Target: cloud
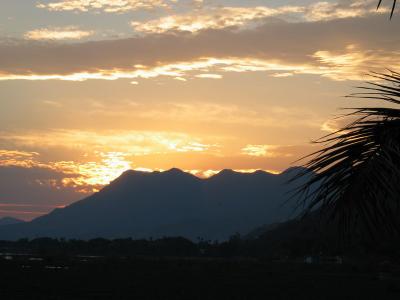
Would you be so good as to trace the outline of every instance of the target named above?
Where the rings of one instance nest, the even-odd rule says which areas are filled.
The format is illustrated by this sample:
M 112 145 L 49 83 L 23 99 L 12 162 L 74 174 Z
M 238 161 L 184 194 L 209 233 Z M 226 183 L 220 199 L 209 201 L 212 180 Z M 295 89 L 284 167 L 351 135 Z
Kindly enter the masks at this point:
M 134 156 L 158 153 L 169 153 L 174 152 L 179 153 L 212 151 L 213 145 L 204 143 L 201 139 L 182 133 L 142 131 L 113 131 L 101 132 L 73 130 L 54 130 L 46 132 L 16 133 L 4 133 L 0 134 L 0 141 L 20 147 L 22 146 L 39 148 L 60 147 L 60 146 L 81 149 L 82 151 L 119 152 L 127 153 Z
M 193 122 L 234 125 L 261 127 L 276 128 L 290 128 L 294 126 L 311 127 L 318 128 L 322 121 L 320 116 L 303 107 L 295 106 L 289 107 L 265 105 L 267 106 L 259 106 L 255 109 L 247 106 L 245 107 L 232 104 L 220 104 L 203 102 L 185 103 L 174 102 L 176 103 L 167 103 L 151 107 L 138 107 L 137 112 L 134 116 L 138 118 L 170 122 L 174 121 L 182 122 L 186 124 Z M 305 118 L 298 118 L 299 114 Z M 131 112 L 128 116 L 132 116 Z
M 41 75 L 37 74 L 21 75 L 8 75 L 0 76 L 0 80 L 54 80 L 77 81 L 84 81 L 92 79 L 105 80 L 132 79 L 142 78 L 147 79 L 161 76 L 172 77 L 181 80 L 191 76 L 198 78 L 220 79 L 224 76 L 220 74 L 206 73 L 200 73 L 205 71 L 226 72 L 238 72 L 283 71 L 286 75 L 288 70 L 294 74 L 319 74 L 328 76 L 326 70 L 312 65 L 292 65 L 286 64 L 277 60 L 263 60 L 259 59 L 231 57 L 221 58 L 205 57 L 198 60 L 167 64 L 154 67 L 149 67 L 142 65 L 134 65 L 131 70 L 120 69 L 104 70 L 98 70 L 95 72 L 86 72 L 61 75 Z M 333 59 L 329 59 L 328 63 L 332 64 Z M 331 73 L 341 73 L 339 70 Z M 274 74 L 275 78 L 280 75 Z M 335 78 L 333 75 L 329 77 Z
M 12 216 L 22 218 L 28 220 L 43 214 L 49 212 L 55 208 L 64 206 L 80 199 L 83 195 L 71 187 L 65 187 L 61 182 L 67 175 L 49 168 L 36 166 L 22 167 L 23 163 L 20 163 L 15 166 L 0 166 L 0 216 Z M 23 161 L 23 157 L 16 158 L 14 159 Z
M 344 50 L 336 52 L 324 51 L 318 51 L 311 55 L 316 61 L 305 64 L 295 63 L 291 64 L 287 62 L 276 59 L 266 60 L 251 58 L 230 57 L 224 58 L 201 58 L 195 61 L 191 61 L 169 64 L 153 67 L 149 67 L 141 65 L 136 65 L 130 70 L 123 69 L 99 70 L 92 72 L 86 72 L 67 74 L 63 75 L 59 74 L 0 74 L 0 81 L 13 80 L 21 80 L 38 81 L 53 80 L 76 81 L 97 80 L 139 79 L 149 79 L 159 77 L 171 77 L 178 80 L 185 81 L 191 78 L 223 79 L 223 75 L 218 73 L 222 73 L 233 72 L 237 73 L 252 72 L 270 72 L 272 77 L 287 77 L 295 75 L 317 75 L 339 81 L 344 80 L 363 80 L 367 71 L 377 71 L 382 70 L 383 66 L 391 65 L 394 70 L 400 67 L 400 63 L 394 65 L 392 61 L 399 61 L 400 56 L 400 52 L 376 51 L 364 51 L 355 49 L 354 45 L 348 45 Z M 130 84 L 138 84 L 138 81 L 133 80 Z M 216 73 L 201 73 L 205 71 L 212 71 Z
M 29 40 L 77 40 L 85 38 L 90 36 L 95 33 L 92 31 L 87 31 L 81 30 L 73 25 L 69 27 L 64 27 L 44 28 L 33 30 L 26 33 L 24 37 Z
M 184 170 L 184 171 L 192 174 L 198 177 L 203 178 L 208 178 L 213 176 L 221 172 L 223 170 L 214 170 L 210 169 L 208 170 Z M 234 169 L 233 171 L 240 173 L 253 173 L 259 171 L 263 171 L 274 174 L 279 174 L 282 172 L 274 170 L 254 169 Z
M 124 160 L 123 155 L 116 153 L 111 154 L 105 154 L 102 161 L 97 164 L 89 162 L 83 164 L 75 163 L 75 165 L 70 167 L 81 172 L 75 176 L 71 176 L 68 172 L 63 173 L 49 168 L 29 167 L 0 166 L 0 188 L 2 192 L 0 195 L 0 217 L 7 216 L 11 216 L 28 220 L 50 212 L 54 209 L 64 207 L 82 198 L 103 187 L 120 174 L 114 166 L 120 166 L 123 171 L 131 166 L 120 165 L 119 159 Z M 211 170 L 213 169 L 186 169 L 185 171 L 199 177 L 206 178 L 219 173 L 221 169 Z M 135 170 L 143 172 L 164 171 L 159 169 L 135 167 Z M 234 171 L 245 173 L 252 173 L 259 169 L 238 169 Z M 29 194 L 29 198 L 25 197 Z
M 45 214 L 56 208 L 62 208 L 66 205 L 60 205 L 38 204 L 22 204 L 4 203 L 0 203 L 0 216 L 15 217 L 23 219 L 28 220 L 32 219 L 33 217 L 37 217 Z
M 357 117 L 351 116 L 341 116 L 339 117 L 333 118 L 326 121 L 321 125 L 321 130 L 330 133 L 336 133 L 350 124 L 357 120 Z
M 306 6 L 297 6 L 289 5 L 277 7 L 258 6 L 254 7 L 231 7 L 227 6 L 219 7 L 205 6 L 200 9 L 193 10 L 185 13 L 166 16 L 156 19 L 141 22 L 135 21 L 131 22 L 132 27 L 138 32 L 145 33 L 162 33 L 170 31 L 176 32 L 180 31 L 194 33 L 204 30 L 215 29 L 221 29 L 229 27 L 245 28 L 256 24 L 269 18 L 280 18 L 286 21 L 293 22 L 305 22 L 326 21 L 345 18 L 349 18 L 362 17 L 376 12 L 376 1 L 372 0 L 342 1 L 338 3 L 326 2 L 319 2 Z M 383 14 L 386 10 L 384 9 L 379 12 Z
M 0 210 L 3 206 L 24 208 L 32 206 L 51 208 L 62 206 L 72 195 L 76 200 L 80 194 L 89 194 L 97 191 L 119 176 L 125 171 L 131 169 L 144 172 L 163 171 L 162 169 L 146 168 L 135 166 L 132 161 L 132 153 L 126 152 L 95 152 L 95 157 L 91 159 L 88 156 L 85 161 L 63 161 L 63 160 L 48 162 L 44 161 L 39 154 L 20 151 L 15 151 L 1 150 L 2 153 L 6 153 L 8 162 L 1 161 L 0 166 L 0 179 L 5 178 L 0 184 L 3 193 L 0 197 Z M 44 193 L 55 198 L 53 194 L 59 191 L 64 195 L 57 204 L 46 204 L 46 198 L 42 199 L 34 205 L 26 202 L 27 200 L 22 197 L 23 191 L 43 195 Z M 214 170 L 186 169 L 186 171 L 200 177 L 209 177 L 219 172 Z M 270 150 L 279 148 L 276 146 L 268 146 L 268 153 L 263 153 L 263 155 L 255 154 L 253 150 L 250 155 L 272 157 L 278 157 L 277 153 Z M 186 151 L 196 152 L 202 149 L 202 145 L 193 144 Z M 7 200 L 10 201 L 8 194 L 8 190 L 14 197 L 18 198 L 14 205 L 8 204 Z M 239 172 L 253 172 L 257 169 L 238 169 Z M 258 145 L 248 145 L 246 149 L 254 148 Z M 15 192 L 16 187 L 24 186 L 20 191 Z M 30 163 L 25 163 L 28 158 Z M 31 198 L 36 199 L 35 194 Z M 3 188 L 3 184 L 8 186 Z
M 2 171 L 7 170 L 15 172 L 15 177 L 20 176 L 24 181 L 24 174 L 28 174 L 28 170 L 23 174 L 24 169 L 30 169 L 28 184 L 39 187 L 56 190 L 63 189 L 69 189 L 79 193 L 91 193 L 101 188 L 116 178 L 125 171 L 131 169 L 148 172 L 155 171 L 162 171 L 162 169 L 146 168 L 135 166 L 132 161 L 132 153 L 128 152 L 104 152 L 94 151 L 95 156 L 90 158 L 88 157 L 83 161 L 60 160 L 47 162 L 37 153 L 30 156 L 28 152 L 0 150 L 7 153 L 8 161 L 2 160 L 0 164 L 0 176 Z M 259 157 L 276 157 L 283 156 L 287 157 L 288 153 L 286 147 L 267 145 L 248 145 L 242 149 L 242 154 Z M 214 174 L 211 170 L 207 170 L 187 169 L 186 171 L 202 177 L 208 177 Z M 198 152 L 202 150 L 203 145 L 199 144 L 193 144 L 184 151 Z M 247 172 L 254 171 L 257 169 L 240 169 L 241 172 Z M 282 153 L 278 153 L 278 149 L 282 149 Z M 30 162 L 26 163 L 27 158 Z
M 152 33 L 161 33 L 169 31 L 186 31 L 192 33 L 207 29 L 219 29 L 236 26 L 241 26 L 268 17 L 277 16 L 290 13 L 297 13 L 304 12 L 305 8 L 297 6 L 283 6 L 278 8 L 260 7 L 215 7 L 192 11 L 188 13 L 177 15 L 172 15 L 158 19 L 142 22 L 133 21 L 131 24 L 137 32 Z
M 39 170 L 46 174 L 51 173 L 53 177 L 38 177 L 34 184 L 53 189 L 70 189 L 77 193 L 90 193 L 97 190 L 117 177 L 126 170 L 130 169 L 145 168 L 154 170 L 154 167 L 172 167 L 177 163 L 182 166 L 187 165 L 186 169 L 191 170 L 197 169 L 193 165 L 202 166 L 211 162 L 224 159 L 231 164 L 239 161 L 238 169 L 252 169 L 257 162 L 251 161 L 253 165 L 249 167 L 241 154 L 254 157 L 283 158 L 287 157 L 295 152 L 292 148 L 285 146 L 249 144 L 241 149 L 239 154 L 237 146 L 241 147 L 239 142 L 228 138 L 209 137 L 205 140 L 181 133 L 145 132 L 122 131 L 94 132 L 71 130 L 54 130 L 43 132 L 28 132 L 1 134 L 0 139 L 0 144 L 17 149 L 33 149 L 37 151 L 15 150 L 0 150 L 0 168 L 14 167 Z M 57 157 L 50 158 L 47 152 L 57 151 L 62 153 Z M 223 150 L 219 144 L 225 141 Z M 221 168 L 221 160 L 217 165 Z M 74 154 L 68 158 L 68 153 Z M 229 114 L 224 117 L 230 118 Z
M 56 2 L 51 2 L 47 4 L 39 3 L 36 7 L 46 9 L 50 11 L 77 11 L 81 12 L 96 11 L 103 11 L 109 13 L 123 13 L 129 11 L 141 9 L 168 8 L 169 4 L 175 1 L 159 0 L 61 0 Z
M 59 180 L 42 181 L 42 184 L 57 188 L 68 187 L 82 193 L 90 193 L 100 188 L 117 177 L 123 172 L 134 167 L 133 162 L 139 157 L 153 155 L 204 153 L 212 154 L 218 152 L 217 145 L 207 144 L 200 139 L 187 134 L 179 133 L 140 131 L 109 131 L 104 133 L 73 130 L 52 130 L 54 131 L 23 133 L 1 133 L 0 138 L 0 143 L 16 149 L 37 149 L 41 152 L 53 149 L 73 151 L 86 154 L 79 159 L 72 159 L 65 160 L 59 159 L 50 161 L 45 159 L 37 152 L 6 150 L 0 150 L 0 167 L 38 168 L 56 172 L 65 176 Z
M 129 153 L 113 152 L 96 152 L 97 160 L 83 162 L 75 161 L 55 161 L 49 162 L 43 161 L 38 153 L 34 153 L 19 151 L 14 151 L 0 150 L 0 170 L 16 170 L 29 169 L 36 170 L 36 178 L 30 178 L 28 184 L 48 189 L 69 189 L 73 190 L 77 193 L 91 193 L 96 190 L 107 184 L 125 171 L 131 168 L 131 162 L 125 158 L 130 155 Z
M 218 74 L 199 74 L 194 77 L 201 78 L 216 79 L 222 79 L 223 77 L 222 75 Z
M 269 157 L 269 158 L 282 156 L 286 156 L 289 154 L 284 154 L 279 152 L 278 149 L 282 146 L 272 145 L 254 145 L 250 144 L 245 146 L 245 147 L 241 149 L 241 154 L 250 156 L 261 157 Z
M 0 150 L 0 166 L 10 166 L 29 167 L 36 166 L 35 158 L 40 154 L 36 152 L 19 151 L 15 150 L 14 150 Z
M 400 58 L 400 51 L 369 50 L 358 49 L 356 45 L 348 45 L 345 50 L 336 52 L 326 51 L 318 51 L 312 56 L 324 66 L 321 72 L 322 76 L 335 80 L 365 80 L 367 72 L 380 71 L 386 66 L 397 70 L 400 66 L 398 62 Z
M 353 0 L 351 1 L 340 1 L 336 3 L 324 1 L 325 2 L 318 2 L 310 5 L 305 11 L 305 19 L 309 21 L 325 21 L 337 19 L 348 18 L 362 17 L 371 14 L 382 13 L 386 13 L 387 9 L 383 8 L 377 12 L 376 7 L 376 0 Z
M 290 23 L 280 22 L 239 31 L 224 29 L 201 31 L 195 35 L 180 33 L 153 34 L 126 39 L 65 44 L 47 42 L 6 40 L 0 43 L 0 56 L 6 59 L 0 60 L 0 80 L 52 80 L 50 79 L 81 81 L 91 79 L 116 80 L 121 79 L 154 78 L 160 76 L 189 79 L 201 74 L 220 74 L 227 72 L 266 72 L 275 77 L 306 74 L 317 75 L 336 80 L 353 79 L 359 81 L 368 70 L 381 70 L 388 66 L 394 69 L 400 65 L 399 41 L 396 39 L 398 19 L 388 23 L 379 16 L 368 15 L 362 18 L 350 18 L 313 22 Z

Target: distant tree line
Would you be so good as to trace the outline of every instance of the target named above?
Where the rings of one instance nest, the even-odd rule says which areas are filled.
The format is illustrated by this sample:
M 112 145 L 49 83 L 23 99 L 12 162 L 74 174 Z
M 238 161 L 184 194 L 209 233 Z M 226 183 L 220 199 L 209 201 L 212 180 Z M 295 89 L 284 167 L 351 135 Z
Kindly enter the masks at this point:
M 379 257 L 385 257 L 400 261 L 400 241 L 384 240 L 378 241 L 353 238 L 346 243 L 338 244 L 335 227 L 333 226 L 324 231 L 323 235 L 308 229 L 308 224 L 304 225 L 304 221 L 295 220 L 282 225 L 279 230 L 268 232 L 256 238 L 242 238 L 239 234 L 233 235 L 228 241 L 208 241 L 200 239 L 196 242 L 180 237 L 176 237 L 156 239 L 142 239 L 136 240 L 131 238 L 121 239 L 110 239 L 98 238 L 89 240 L 63 239 L 50 238 L 22 239 L 15 241 L 0 241 L 0 253 L 6 253 L 36 255 L 42 257 L 64 257 L 87 256 L 112 257 L 189 257 L 232 258 L 244 257 L 263 258 L 273 260 L 300 259 L 309 255 L 342 256 L 371 258 L 372 256 Z

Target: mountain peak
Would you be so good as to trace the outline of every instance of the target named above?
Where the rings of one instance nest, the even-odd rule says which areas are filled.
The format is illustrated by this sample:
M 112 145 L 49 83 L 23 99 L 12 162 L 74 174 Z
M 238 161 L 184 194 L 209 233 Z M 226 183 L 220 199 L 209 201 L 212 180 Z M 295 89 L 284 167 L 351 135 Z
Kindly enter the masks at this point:
M 251 174 L 258 175 L 273 175 L 275 174 L 262 170 L 257 170 Z
M 125 170 L 120 176 L 113 180 L 115 181 L 119 181 L 124 180 L 128 178 L 131 178 L 135 176 L 145 176 L 143 175 L 152 174 L 149 172 L 140 171 L 134 170 Z
M 231 169 L 223 169 L 218 173 L 210 177 L 209 179 L 227 178 L 231 178 L 236 175 L 237 175 L 241 174 Z
M 238 173 L 231 169 L 224 169 L 220 171 L 217 175 L 225 176 L 228 175 L 233 175 Z
M 178 168 L 172 168 L 166 171 L 158 173 L 165 178 L 178 179 L 192 180 L 195 179 L 196 181 L 201 180 L 201 179 L 192 174 L 188 172 L 186 172 Z
M 285 220 L 293 212 L 298 203 L 283 207 L 286 193 L 293 187 L 283 184 L 283 178 L 270 176 L 241 173 L 227 168 L 209 179 L 202 179 L 176 168 L 162 172 L 145 172 L 129 170 L 98 192 L 68 206 L 24 224 L 0 226 L 0 239 L 11 239 L 39 237 L 59 237 L 88 239 L 101 236 L 107 238 L 130 237 L 141 238 L 171 236 L 181 236 L 192 239 L 200 236 L 212 240 L 225 240 L 235 232 L 244 234 L 261 225 Z
M 163 173 L 170 174 L 184 174 L 185 172 L 178 168 L 172 168 L 168 170 Z

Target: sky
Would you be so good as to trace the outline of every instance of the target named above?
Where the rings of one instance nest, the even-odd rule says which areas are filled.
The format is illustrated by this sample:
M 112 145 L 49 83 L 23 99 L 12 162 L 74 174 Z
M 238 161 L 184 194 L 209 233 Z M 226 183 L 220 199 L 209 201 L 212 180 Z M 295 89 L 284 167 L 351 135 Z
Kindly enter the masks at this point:
M 11 216 L 28 220 L 83 198 L 100 189 L 128 169 L 147 171 L 168 169 L 176 167 L 201 177 L 208 177 L 226 168 L 248 173 L 259 169 L 277 173 L 299 163 L 298 159 L 316 150 L 318 146 L 310 142 L 337 129 L 340 124 L 334 117 L 342 113 L 339 108 L 356 106 L 363 102 L 343 98 L 369 78 L 368 72 L 399 68 L 399 18 L 388 21 L 388 7 L 376 11 L 376 0 L 319 1 L 312 0 L 37 0 L 2 0 L 0 4 L 0 216 Z

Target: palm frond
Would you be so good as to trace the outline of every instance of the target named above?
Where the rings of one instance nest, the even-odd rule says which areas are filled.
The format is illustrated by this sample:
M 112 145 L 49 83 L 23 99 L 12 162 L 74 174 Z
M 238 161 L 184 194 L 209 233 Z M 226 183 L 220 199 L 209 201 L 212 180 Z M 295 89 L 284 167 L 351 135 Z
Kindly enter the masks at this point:
M 396 4 L 397 0 L 392 0 L 393 2 L 390 15 L 390 19 L 392 19 L 396 6 L 397 2 Z M 379 9 L 382 3 L 382 0 L 379 0 L 377 7 L 377 9 Z
M 295 194 L 301 196 L 302 203 L 306 206 L 306 213 L 317 207 L 334 218 L 339 217 L 345 231 L 356 222 L 361 221 L 372 231 L 383 230 L 391 231 L 398 230 L 396 218 L 400 205 L 400 74 L 392 71 L 388 73 L 371 73 L 373 77 L 381 80 L 377 82 L 369 82 L 364 86 L 359 87 L 360 91 L 348 97 L 382 101 L 390 104 L 389 107 L 369 107 L 353 108 L 347 116 L 351 116 L 354 120 L 336 132 L 323 137 L 315 142 L 324 145 L 322 149 L 308 156 L 309 160 L 304 166 L 304 171 L 292 180 L 296 180 L 307 175 L 308 181 L 299 187 Z

